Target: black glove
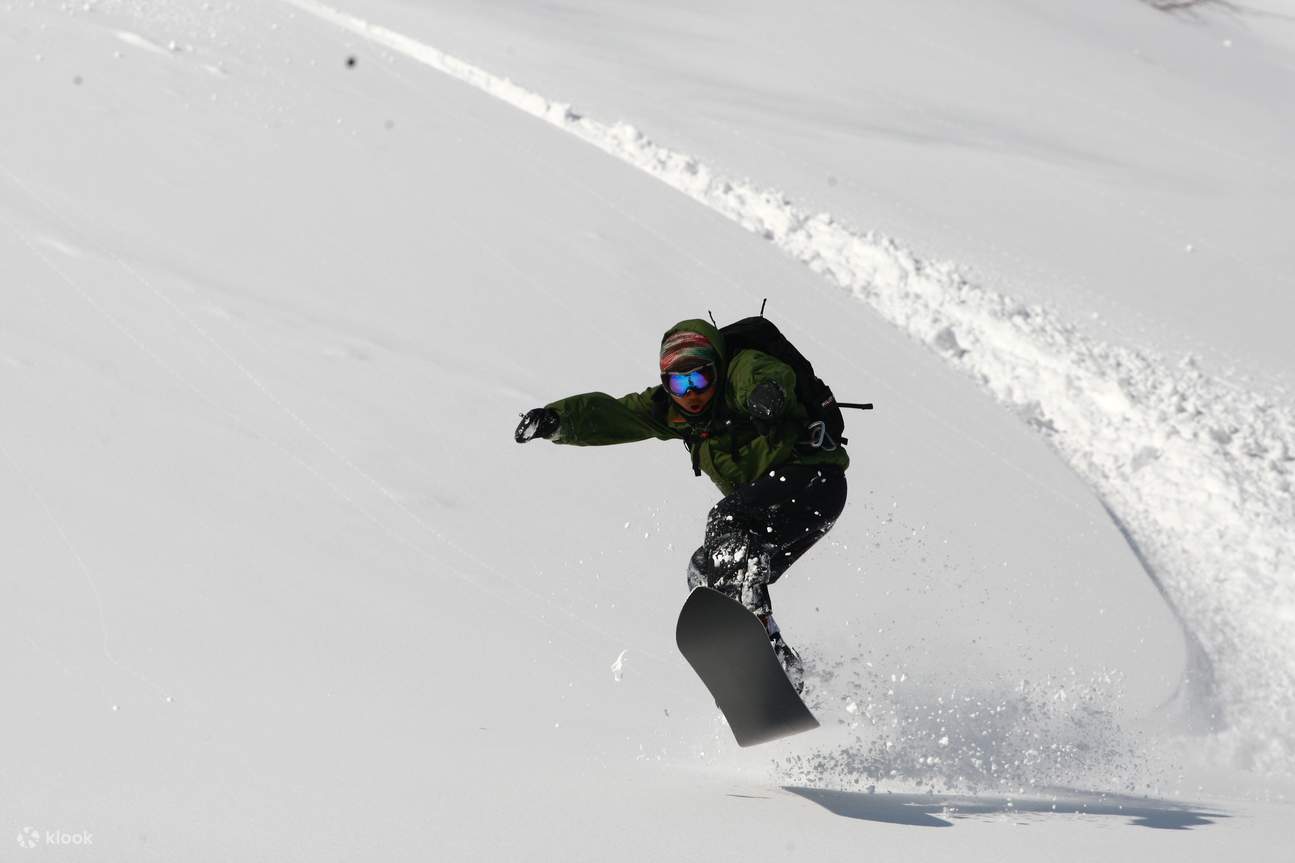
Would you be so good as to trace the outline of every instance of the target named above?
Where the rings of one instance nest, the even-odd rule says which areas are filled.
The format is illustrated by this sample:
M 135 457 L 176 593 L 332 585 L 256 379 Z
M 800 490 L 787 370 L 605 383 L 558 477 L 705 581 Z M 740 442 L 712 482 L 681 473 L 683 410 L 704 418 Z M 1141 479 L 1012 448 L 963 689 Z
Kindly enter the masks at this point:
M 780 385 L 772 380 L 765 380 L 753 388 L 748 398 L 748 412 L 758 421 L 768 422 L 781 416 L 785 402 L 785 395 Z
M 516 443 L 525 443 L 536 437 L 548 439 L 552 437 L 558 430 L 560 422 L 558 414 L 550 408 L 536 408 L 525 413 L 517 427 L 514 435 Z

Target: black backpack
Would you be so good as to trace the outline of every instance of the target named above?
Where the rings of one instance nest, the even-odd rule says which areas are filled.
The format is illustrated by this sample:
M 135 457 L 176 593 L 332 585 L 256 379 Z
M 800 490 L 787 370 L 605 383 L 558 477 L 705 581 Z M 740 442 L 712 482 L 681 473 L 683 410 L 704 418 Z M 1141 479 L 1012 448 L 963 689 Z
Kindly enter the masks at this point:
M 810 419 L 809 429 L 810 435 L 809 445 L 828 450 L 835 449 L 838 444 L 846 444 L 848 439 L 843 436 L 844 419 L 840 408 L 872 409 L 872 404 L 838 403 L 828 385 L 814 373 L 812 365 L 770 320 L 761 315 L 745 318 L 719 328 L 730 360 L 743 350 L 755 349 L 770 355 L 790 366 L 796 375 L 796 398 L 805 407 Z

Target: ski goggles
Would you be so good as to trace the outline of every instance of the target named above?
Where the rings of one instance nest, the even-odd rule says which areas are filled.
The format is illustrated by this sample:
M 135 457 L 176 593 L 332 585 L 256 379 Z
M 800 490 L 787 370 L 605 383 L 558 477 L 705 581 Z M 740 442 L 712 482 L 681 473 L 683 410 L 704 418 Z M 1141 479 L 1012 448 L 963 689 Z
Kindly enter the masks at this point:
M 668 372 L 661 375 L 662 383 L 672 395 L 681 397 L 691 391 L 700 393 L 706 391 L 713 385 L 715 378 L 715 367 L 712 363 L 700 368 L 685 372 Z

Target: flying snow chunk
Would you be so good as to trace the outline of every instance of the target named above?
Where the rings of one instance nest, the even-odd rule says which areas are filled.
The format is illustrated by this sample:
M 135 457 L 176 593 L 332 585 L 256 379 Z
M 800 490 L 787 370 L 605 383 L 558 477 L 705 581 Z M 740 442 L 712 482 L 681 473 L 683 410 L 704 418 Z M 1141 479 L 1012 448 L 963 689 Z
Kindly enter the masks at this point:
M 624 649 L 619 654 L 611 666 L 611 670 L 614 682 L 620 683 L 623 677 L 624 663 L 629 649 Z

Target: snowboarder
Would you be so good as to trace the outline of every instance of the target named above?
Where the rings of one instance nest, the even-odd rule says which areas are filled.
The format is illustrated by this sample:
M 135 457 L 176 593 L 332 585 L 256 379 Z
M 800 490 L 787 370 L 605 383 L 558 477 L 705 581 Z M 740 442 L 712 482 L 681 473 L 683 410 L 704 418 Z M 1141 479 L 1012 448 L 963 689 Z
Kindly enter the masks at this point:
M 709 511 L 703 543 L 692 555 L 687 568 L 688 588 L 706 585 L 736 598 L 764 623 L 776 655 L 799 692 L 803 687 L 802 660 L 783 638 L 772 613 L 768 587 L 831 528 L 844 508 L 847 488 L 844 473 L 850 461 L 843 447 L 812 429 L 806 407 L 797 400 L 796 372 L 789 364 L 752 347 L 728 356 L 722 332 L 702 319 L 681 321 L 663 335 L 659 357 L 660 384 L 618 399 L 600 392 L 571 396 L 525 413 L 514 434 L 520 444 L 538 437 L 566 445 L 610 445 L 652 439 L 685 441 L 696 475 L 706 474 L 725 496 Z

